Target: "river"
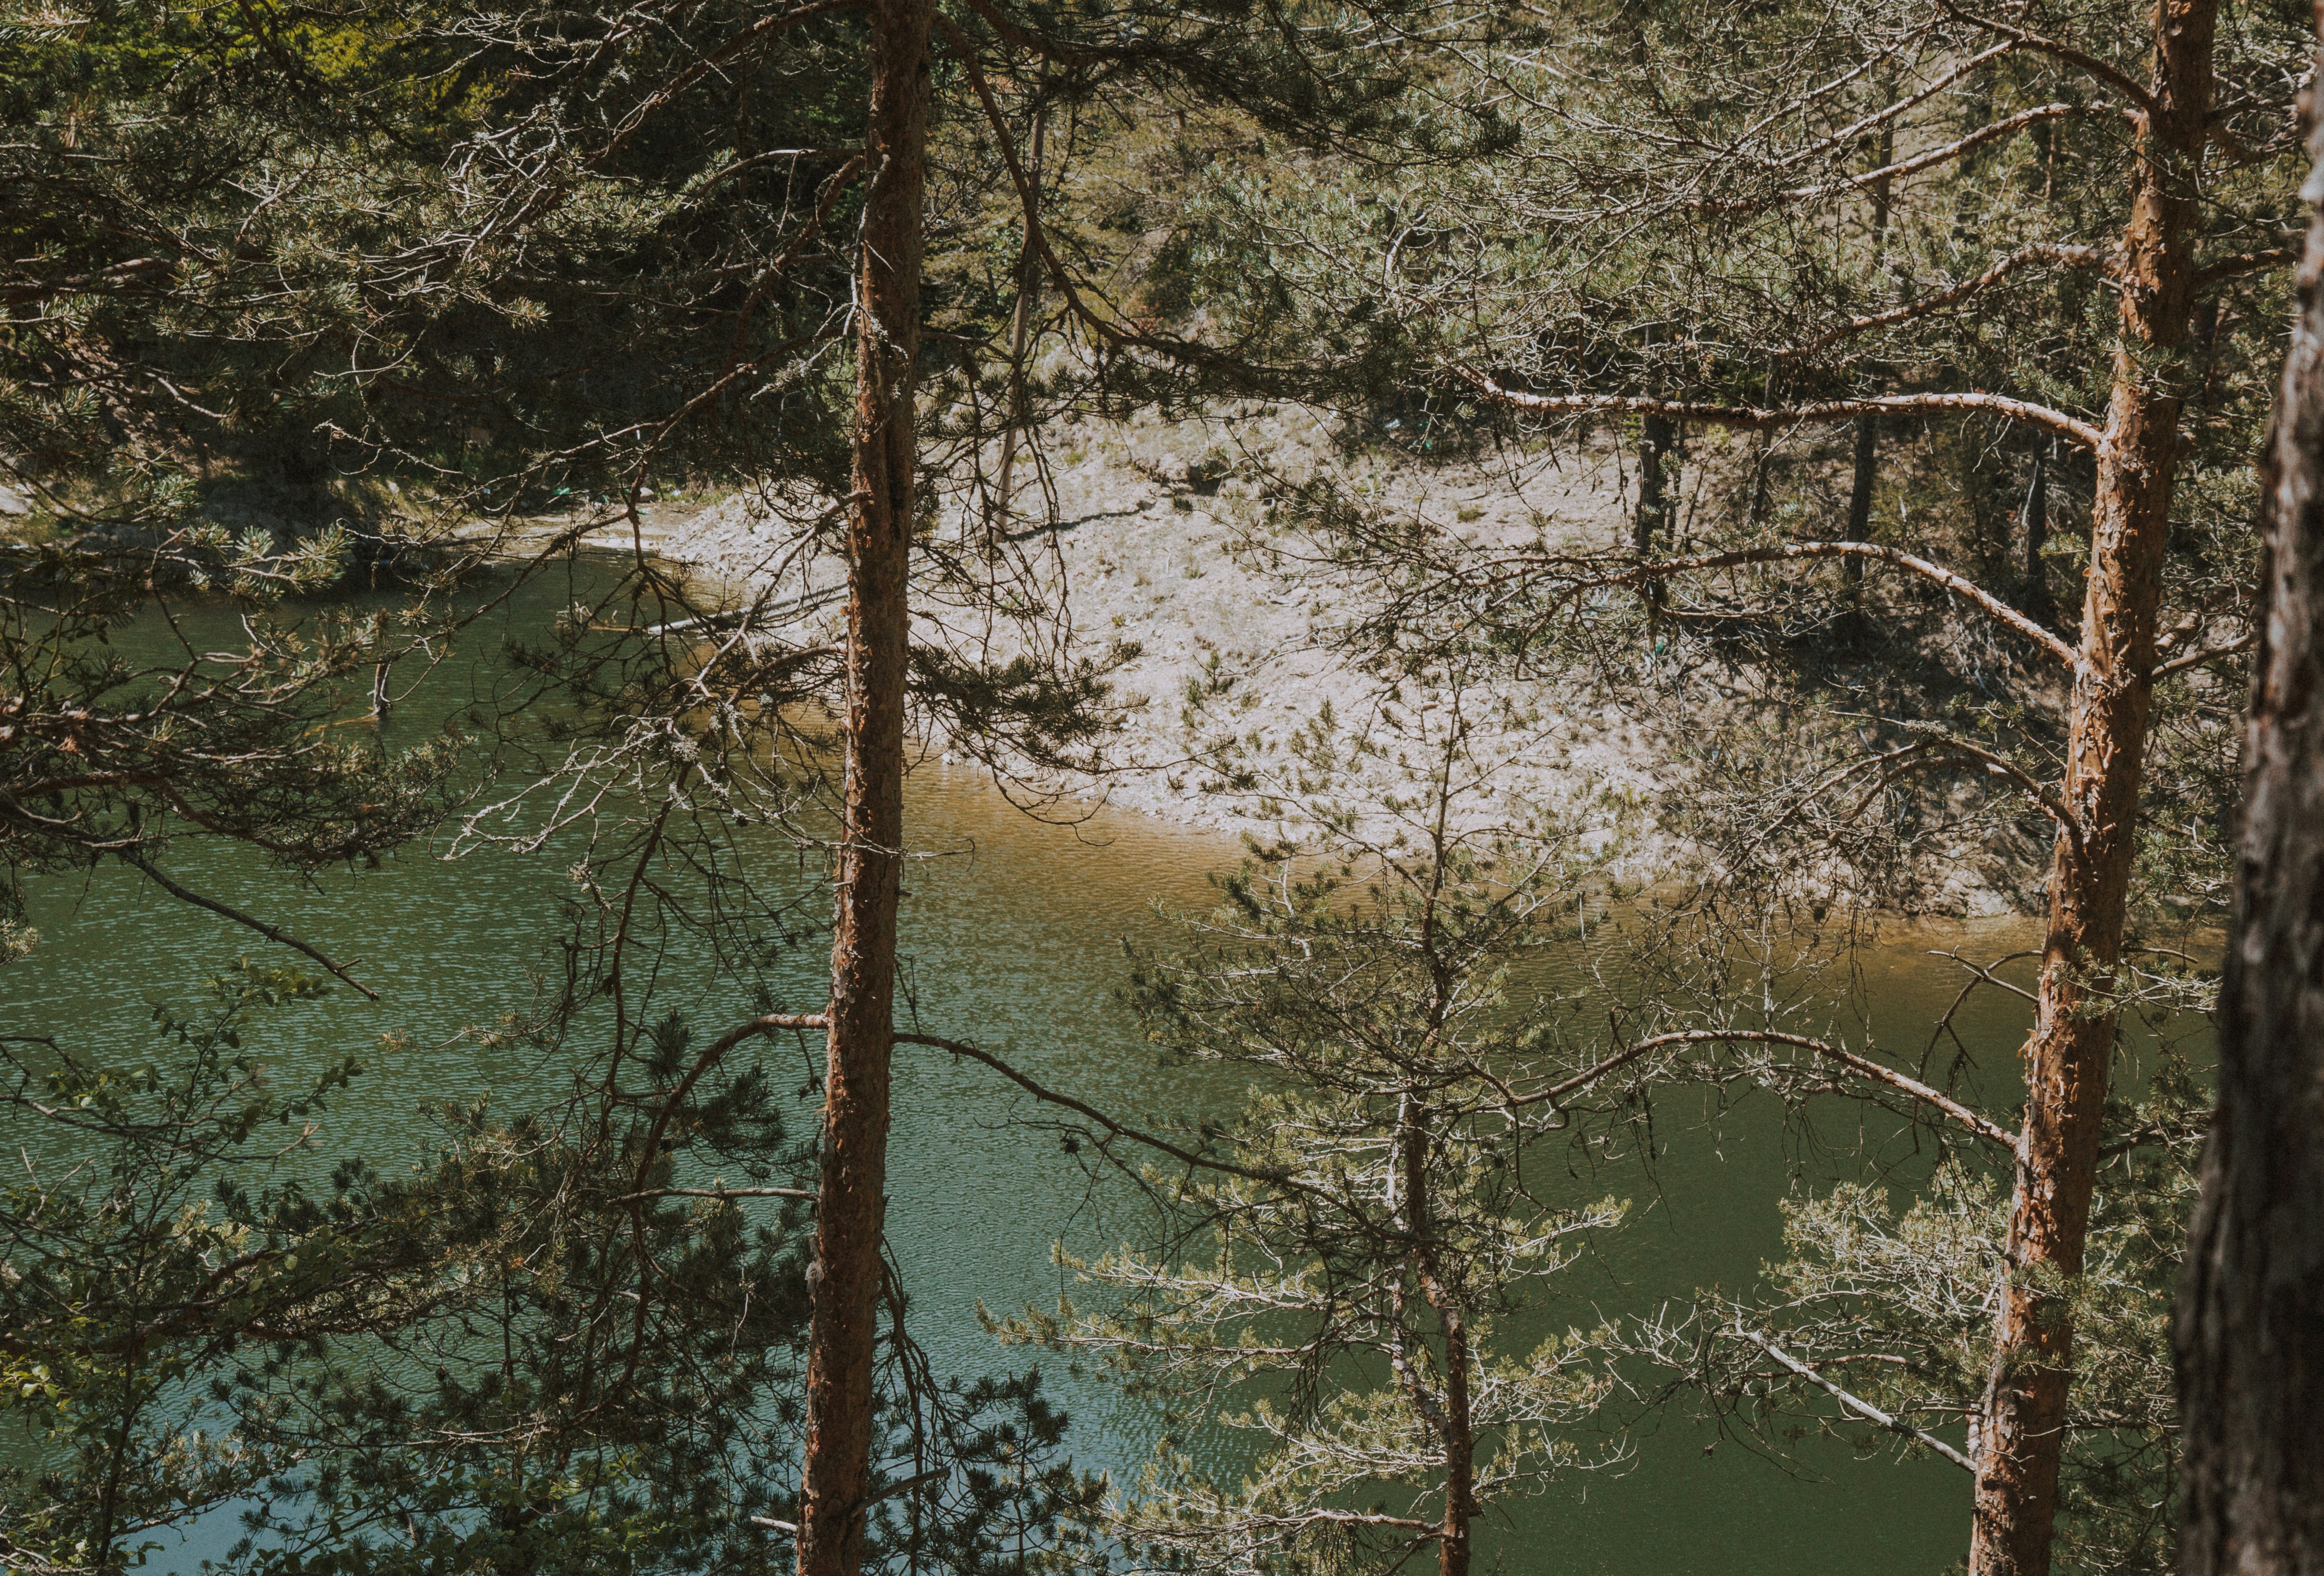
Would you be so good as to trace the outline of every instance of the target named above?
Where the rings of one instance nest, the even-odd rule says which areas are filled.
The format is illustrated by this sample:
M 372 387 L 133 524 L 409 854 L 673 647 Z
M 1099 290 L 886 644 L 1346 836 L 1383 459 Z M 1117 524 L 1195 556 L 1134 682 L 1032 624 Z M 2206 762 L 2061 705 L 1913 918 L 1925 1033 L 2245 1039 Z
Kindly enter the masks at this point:
M 1234 863 L 1239 848 L 1220 834 L 1112 812 L 1068 826 L 1022 815 L 972 768 L 930 764 L 911 779 L 908 835 L 930 858 L 907 879 L 903 948 L 922 1023 L 932 1032 L 977 1038 L 1054 1084 L 1126 1115 L 1182 1112 L 1217 1096 L 1157 1067 L 1112 994 L 1124 974 L 1120 939 L 1160 935 L 1154 907 L 1202 907 L 1207 875 Z M 383 998 L 374 1004 L 344 991 L 269 1028 L 270 1056 L 285 1068 L 401 1036 L 333 1111 L 326 1147 L 388 1163 L 426 1139 L 425 1102 L 515 1092 L 541 1070 L 498 1063 L 455 1031 L 523 1004 L 569 884 L 561 857 L 413 848 L 373 871 L 328 871 L 304 884 L 239 851 L 186 843 L 171 858 L 183 879 L 346 958 Z M 1943 1571 L 1966 1552 L 1967 1476 L 1941 1461 L 1861 1460 L 1809 1441 L 1802 1470 L 1774 1464 L 1677 1409 L 1648 1424 L 1619 1471 L 1587 1474 L 1494 1513 L 1480 1568 L 1592 1576 L 1752 1576 L 1858 1569 L 1904 1576 Z M 1122 1222 L 1088 1203 L 1081 1175 L 1051 1134 L 1024 1125 L 1030 1105 L 984 1069 L 907 1048 L 899 1052 L 890 1224 L 923 1337 L 942 1367 L 966 1377 L 1026 1361 L 982 1333 L 976 1304 L 1003 1312 L 1060 1292 L 1051 1244 L 1102 1249 Z M 1646 1310 L 1703 1286 L 1746 1284 L 1779 1246 L 1777 1201 L 1831 1157 L 1767 1109 L 1748 1105 L 1714 1123 L 1685 1121 L 1683 1101 L 1658 1127 L 1663 1148 L 1655 1172 L 1580 1179 L 1576 1197 L 1620 1193 L 1634 1200 L 1632 1221 L 1569 1273 L 1545 1323 Z M 125 868 L 30 883 L 40 947 L 0 976 L 0 1030 L 60 1028 L 80 1047 L 126 1055 L 150 1044 L 152 1000 L 187 999 L 257 938 L 165 897 Z M 1885 1043 L 1916 1045 L 1961 976 L 1912 935 L 1871 957 L 1857 1002 Z M 1081 1462 L 1132 1477 L 1153 1429 L 1141 1409 L 1051 1361 L 1051 1388 L 1076 1419 L 1072 1445 Z M 456 700 L 499 682 L 491 629 L 475 631 L 394 733 L 428 728 Z M 1964 1038 L 2003 1068 L 2025 1028 L 2021 1005 L 1987 991 L 1956 1020 Z M 571 593 L 553 579 L 521 591 L 495 617 L 508 631 L 536 634 Z M 792 1002 L 813 1000 L 825 955 L 810 945 L 778 962 Z M 231 1527 L 208 1526 L 148 1568 L 183 1571 L 231 1540 Z M 698 1022 L 743 1015 L 745 996 L 704 981 Z M 1855 1137 L 1847 1108 L 1826 1111 L 1841 1149 Z M 770 843 L 768 869 L 797 868 L 796 855 Z

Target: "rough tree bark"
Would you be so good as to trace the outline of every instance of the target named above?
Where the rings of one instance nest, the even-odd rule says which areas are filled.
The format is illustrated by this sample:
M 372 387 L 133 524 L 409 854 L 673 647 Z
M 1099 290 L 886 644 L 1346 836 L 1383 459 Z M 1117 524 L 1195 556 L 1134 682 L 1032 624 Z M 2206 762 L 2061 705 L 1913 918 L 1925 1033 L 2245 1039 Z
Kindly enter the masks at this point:
M 2090 561 L 2070 714 L 2065 797 L 2080 832 L 2061 831 L 2053 855 L 2036 1026 L 2024 1051 L 2027 1101 L 2017 1155 L 2003 1303 L 1974 1453 L 1978 1462 L 1970 1563 L 1972 1576 L 2043 1576 L 2049 1566 L 2072 1353 L 2069 1286 L 2081 1272 L 2117 1016 L 2109 1000 L 2123 935 L 2150 706 L 2161 578 L 2179 435 L 2178 351 L 2187 343 L 2197 273 L 2191 253 L 2200 218 L 2195 188 L 2210 105 L 2216 0 L 2157 0 L 2152 107 L 2139 137 L 2134 206 L 2123 239 L 2122 325 L 2093 508 Z
M 2184 1499 L 2181 1562 L 2185 1576 L 2317 1576 L 2324 1571 L 2324 139 L 2312 101 L 2302 105 L 2316 166 L 2305 192 L 2317 203 L 2298 280 L 2299 303 L 2268 450 L 2263 617 L 2247 723 L 2237 909 L 2220 1000 L 2218 1103 L 2203 1166 L 2202 1192 L 2182 1276 L 2174 1333 L 2182 1406 Z
M 1401 1166 L 1402 1224 L 1414 1243 L 1412 1261 L 1425 1302 L 1438 1317 L 1443 1345 L 1443 1391 L 1441 1398 L 1428 1396 L 1417 1372 L 1406 1378 L 1424 1419 L 1436 1433 L 1443 1451 L 1443 1508 L 1439 1535 L 1439 1576 L 1470 1576 L 1471 1550 L 1471 1525 L 1476 1510 L 1474 1476 L 1474 1425 L 1469 1382 L 1471 1359 L 1463 1305 L 1448 1282 L 1437 1248 L 1426 1168 L 1432 1136 L 1411 1114 L 1407 1098 L 1406 1111 L 1398 1122 L 1397 1164 Z
M 923 247 L 922 218 L 930 78 L 931 0 L 875 0 L 870 5 L 871 91 L 865 147 L 868 177 L 858 272 L 856 410 L 848 532 L 850 575 L 844 816 L 838 867 L 826 1074 L 807 1367 L 806 1426 L 798 1559 L 801 1576 L 854 1576 L 861 1564 L 871 1477 L 876 1304 L 881 1291 L 902 818 L 908 572 L 916 458 L 913 390 Z

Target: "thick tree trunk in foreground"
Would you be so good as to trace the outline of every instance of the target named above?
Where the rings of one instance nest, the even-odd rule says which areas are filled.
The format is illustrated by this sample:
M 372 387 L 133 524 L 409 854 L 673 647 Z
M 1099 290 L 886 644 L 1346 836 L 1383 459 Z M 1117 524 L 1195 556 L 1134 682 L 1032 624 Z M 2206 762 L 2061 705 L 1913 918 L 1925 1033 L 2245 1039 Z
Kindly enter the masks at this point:
M 2028 1099 L 2020 1139 L 2007 1249 L 2009 1271 L 1976 1444 L 1978 1465 L 1970 1562 L 1972 1576 L 2043 1576 L 2049 1567 L 2072 1353 L 2069 1284 L 2081 1274 L 2117 1015 L 2108 1000 L 2119 955 L 2133 862 L 2180 410 L 2174 354 L 2187 341 L 2195 274 L 2191 252 L 2200 216 L 2192 182 L 2206 141 L 2216 0 L 2162 0 L 2157 7 L 2153 115 L 2140 141 L 2137 191 L 2124 240 L 2123 328 L 2093 509 L 2091 555 L 2070 709 L 2064 800 L 2080 825 L 2080 840 L 2061 831 L 2053 859 L 2036 1026 L 2025 1051 Z
M 865 150 L 869 175 L 858 279 L 858 380 L 849 525 L 850 585 L 844 808 L 838 869 L 826 1082 L 812 1291 L 798 1567 L 803 1576 L 854 1576 L 861 1563 L 871 1472 L 876 1305 L 881 1289 L 902 816 L 908 569 L 916 456 L 912 378 L 918 323 L 926 141 L 929 97 L 931 0 L 876 0 L 871 7 L 872 88 Z
M 2219 1007 L 2219 1092 L 2173 1330 L 2183 1415 L 2184 1515 L 2180 1569 L 2189 1576 L 2324 1576 L 2324 205 L 2318 206 L 2299 279 L 2300 300 L 2269 447 L 2264 603 L 2246 735 L 2237 911 Z M 2310 105 L 2310 150 L 2321 156 Z

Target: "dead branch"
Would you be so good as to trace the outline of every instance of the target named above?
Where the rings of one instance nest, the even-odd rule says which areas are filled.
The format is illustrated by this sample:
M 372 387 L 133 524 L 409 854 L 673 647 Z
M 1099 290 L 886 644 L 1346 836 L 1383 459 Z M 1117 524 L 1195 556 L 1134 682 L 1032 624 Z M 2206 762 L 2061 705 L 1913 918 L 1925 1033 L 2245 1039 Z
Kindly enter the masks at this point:
M 255 931 L 267 939 L 302 953 L 369 1000 L 377 1000 L 380 995 L 354 977 L 346 969 L 311 945 L 290 935 L 269 923 L 183 887 L 132 849 L 116 849 L 117 855 L 174 897 Z
M 1883 544 L 1838 541 L 1797 543 L 1643 564 L 1578 583 L 1577 590 L 1624 585 L 1692 571 L 1829 558 L 1871 559 L 1902 568 L 1939 585 L 2034 643 L 2070 668 L 2077 662 L 2077 652 L 2058 636 L 1960 575 L 1931 561 Z
M 1779 1032 L 1731 1029 L 1699 1029 L 1670 1032 L 1641 1040 L 1588 1069 L 1549 1088 L 1509 1101 L 1515 1106 L 1557 1101 L 1597 1082 L 1620 1067 L 1655 1050 L 1678 1046 L 1730 1043 L 1772 1044 L 1804 1050 L 1845 1066 L 1865 1077 L 1886 1083 L 1936 1109 L 1978 1137 L 2015 1150 L 2018 1138 L 1926 1083 L 1848 1050 L 1804 1037 Z
M 2098 429 L 2054 409 L 2005 396 L 1982 392 L 1932 392 L 1817 401 L 1786 407 L 1759 408 L 1598 394 L 1541 395 L 1509 390 L 1471 368 L 1455 366 L 1452 370 L 1486 398 L 1517 410 L 1544 414 L 1603 412 L 1665 416 L 1674 419 L 1751 430 L 1849 420 L 1867 415 L 1913 414 L 1961 410 L 1987 411 L 2058 434 L 2095 453 L 2105 448 L 2105 437 Z
M 1881 1426 L 1919 1441 L 1964 1470 L 1975 1472 L 1976 1466 L 1968 1457 L 1945 1442 L 1862 1400 L 1807 1365 L 1775 1347 L 1770 1340 L 1744 1327 L 1738 1313 L 1735 1334 L 1759 1347 L 1779 1364 L 1839 1399 L 1843 1405 Z
M 1990 124 L 1950 144 L 1883 167 L 1816 186 L 1790 189 L 1780 195 L 1788 201 L 1809 201 L 1868 189 L 1952 161 L 1984 143 L 2010 136 L 2032 125 L 2089 109 L 2103 111 L 2106 106 L 2057 103 L 2027 109 Z M 1732 203 L 1706 198 L 1694 206 L 1716 211 L 1759 207 L 1759 203 Z

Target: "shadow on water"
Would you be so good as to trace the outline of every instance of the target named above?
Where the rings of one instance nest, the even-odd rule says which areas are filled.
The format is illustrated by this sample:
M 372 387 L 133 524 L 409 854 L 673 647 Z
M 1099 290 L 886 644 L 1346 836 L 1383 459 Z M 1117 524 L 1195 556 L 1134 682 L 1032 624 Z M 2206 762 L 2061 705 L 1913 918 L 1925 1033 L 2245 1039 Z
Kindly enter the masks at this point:
M 930 764 L 913 778 L 908 810 L 913 846 L 930 854 L 906 879 L 907 987 L 922 1028 L 988 1046 L 1047 1081 L 1125 1118 L 1179 1114 L 1233 1098 L 1193 1071 L 1158 1071 L 1113 992 L 1125 977 L 1120 939 L 1161 936 L 1153 907 L 1204 908 L 1207 874 L 1233 864 L 1239 849 L 1222 834 L 1106 812 L 1076 827 L 1043 824 L 1011 808 L 973 769 Z M 429 1140 L 429 1102 L 489 1096 L 514 1106 L 557 1082 L 558 1069 L 506 1062 L 457 1031 L 528 1005 L 571 886 L 558 855 L 412 849 L 372 871 L 329 871 L 303 884 L 239 852 L 187 844 L 172 855 L 184 878 L 360 964 L 380 1003 L 339 991 L 318 1009 L 279 1019 L 272 1056 L 283 1067 L 364 1051 L 371 1067 L 333 1112 L 327 1149 L 392 1164 Z M 1717 1437 L 1682 1405 L 1648 1421 L 1620 1471 L 1585 1475 L 1502 1511 L 1484 1540 L 1482 1569 L 1631 1576 L 1746 1576 L 1849 1568 L 1933 1574 L 1965 1551 L 1969 1481 L 1949 1463 L 1854 1458 L 1840 1445 L 1808 1440 L 1790 1470 Z M 923 1340 L 943 1369 L 967 1377 L 1023 1362 L 984 1335 L 975 1316 L 1068 1293 L 1050 1245 L 1098 1252 L 1136 1227 L 1019 1095 L 985 1069 L 908 1046 L 899 1051 L 890 1225 Z M 1653 1174 L 1575 1171 L 1573 1197 L 1630 1196 L 1632 1222 L 1567 1276 L 1563 1302 L 1542 1310 L 1543 1327 L 1647 1310 L 1702 1286 L 1746 1285 L 1780 1248 L 1777 1202 L 1868 1138 L 1910 1182 L 1915 1158 L 1830 1101 L 1806 1129 L 1762 1102 L 1722 1113 L 1674 1097 L 1657 1119 L 1661 1151 Z M 128 870 L 31 884 L 40 948 L 0 978 L 0 1029 L 64 1029 L 77 1046 L 103 1054 L 143 1054 L 154 999 L 190 996 L 255 939 L 161 895 Z M 1921 941 L 1894 943 L 1872 958 L 1861 994 L 1878 1043 L 1915 1046 L 1961 978 Z M 1051 1387 L 1077 1421 L 1073 1444 L 1083 1462 L 1134 1477 L 1155 1421 L 1090 1377 L 1052 1370 Z M 477 631 L 392 728 L 406 736 L 503 686 L 495 631 Z M 2025 1026 L 2023 1004 L 1995 991 L 1970 1003 L 1956 1028 L 1991 1065 L 2006 1069 Z M 682 956 L 664 985 L 705 1028 L 746 1013 L 750 991 Z M 793 1002 L 816 999 L 826 957 L 809 942 L 775 958 L 773 983 Z M 514 634 L 545 628 L 574 587 L 527 586 L 495 616 Z M 771 888 L 801 890 L 820 869 L 771 837 L 756 852 Z M 155 1568 L 188 1570 L 233 1540 L 226 1527 L 206 1527 Z M 802 1092 L 793 1130 L 811 1129 L 812 1096 Z

